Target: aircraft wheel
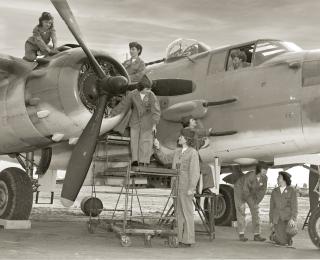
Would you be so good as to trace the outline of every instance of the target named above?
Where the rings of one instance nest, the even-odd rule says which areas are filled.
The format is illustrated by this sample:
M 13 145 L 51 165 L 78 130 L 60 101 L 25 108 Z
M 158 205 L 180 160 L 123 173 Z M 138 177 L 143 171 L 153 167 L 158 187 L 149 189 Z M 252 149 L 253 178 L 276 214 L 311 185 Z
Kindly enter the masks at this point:
M 220 197 L 219 195 L 216 201 L 217 205 L 216 204 L 215 220 L 215 224 L 221 226 L 231 226 L 233 220 L 236 219 L 236 215 L 235 206 L 234 200 L 233 187 L 223 184 L 221 185 L 220 186 Z
M 45 148 L 41 149 L 41 153 L 40 160 L 38 164 L 38 166 L 35 173 L 37 175 L 44 175 L 47 171 L 50 165 L 52 156 L 52 148 L 50 147 Z
M 25 220 L 29 219 L 30 214 L 32 207 L 33 199 L 33 195 L 32 184 L 30 179 L 26 173 L 22 170 L 14 167 L 9 168 L 5 169 L 0 173 L 0 219 L 17 220 Z
M 103 209 L 103 205 L 102 201 L 99 198 L 88 196 L 84 198 L 83 199 L 81 202 L 81 209 L 86 216 L 90 216 L 90 212 L 91 213 L 91 217 L 96 217 L 101 213 Z
M 308 225 L 308 229 L 309 235 L 314 245 L 320 249 L 320 207 L 316 207 L 311 213 L 311 214 Z

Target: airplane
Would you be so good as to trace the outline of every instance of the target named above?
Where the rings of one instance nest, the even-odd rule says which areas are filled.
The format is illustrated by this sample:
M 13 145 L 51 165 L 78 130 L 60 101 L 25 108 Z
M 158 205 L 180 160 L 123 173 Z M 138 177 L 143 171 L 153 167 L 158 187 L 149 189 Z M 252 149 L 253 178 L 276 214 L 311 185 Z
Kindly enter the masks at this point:
M 218 174 L 228 171 L 237 174 L 236 168 L 247 169 L 261 160 L 269 163 L 271 167 L 288 167 L 310 164 L 309 187 L 311 216 L 308 227 L 310 237 L 315 246 L 320 247 L 319 169 L 320 161 L 319 155 L 320 147 L 319 125 L 320 119 L 318 111 L 320 96 L 319 84 L 320 50 L 306 51 L 289 42 L 271 39 L 262 39 L 212 50 L 200 42 L 180 39 L 168 46 L 166 59 L 147 68 L 147 74 L 155 83 L 153 90 L 159 99 L 162 114 L 157 133 L 158 140 L 168 148 L 174 148 L 181 127 L 180 120 L 184 115 L 191 115 L 201 121 L 206 128 L 213 128 L 215 132 L 209 139 L 209 145 L 198 151 L 203 162 L 215 164 Z M 76 21 L 66 0 L 50 0 L 81 47 L 74 45 L 65 45 L 60 48 L 60 53 L 30 63 L 18 58 L 5 55 L 0 55 L 0 97 L 2 125 L 0 129 L 0 154 L 14 156 L 27 168 L 27 164 L 32 158 L 34 151 L 40 151 L 42 174 L 51 166 L 50 161 L 61 153 L 71 153 L 71 157 L 63 156 L 67 162 L 66 174 L 61 195 L 62 204 L 70 207 L 76 198 L 88 172 L 99 135 L 106 133 L 114 128 L 125 116 L 126 110 L 113 117 L 106 117 L 105 112 L 108 101 L 112 97 L 132 89 L 136 86 L 130 83 L 128 74 L 120 63 L 107 53 L 100 51 L 91 51 L 84 41 Z M 28 175 L 21 169 L 10 167 L 0 173 L 0 217 L 6 219 L 28 219 L 32 206 L 32 184 Z M 217 222 L 221 224 L 229 224 L 235 217 L 232 185 L 220 185 L 220 191 L 223 196 L 218 204 L 220 210 Z M 245 53 L 247 66 L 235 69 L 232 62 L 231 53 L 235 49 Z M 22 153 L 31 154 L 31 158 L 21 158 Z M 97 84 L 98 78 L 103 84 Z

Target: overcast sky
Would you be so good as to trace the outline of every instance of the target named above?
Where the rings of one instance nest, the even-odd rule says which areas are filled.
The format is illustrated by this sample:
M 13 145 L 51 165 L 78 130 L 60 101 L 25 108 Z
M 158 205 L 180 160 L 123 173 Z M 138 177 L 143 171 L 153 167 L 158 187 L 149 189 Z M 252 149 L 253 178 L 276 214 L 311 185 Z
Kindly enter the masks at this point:
M 128 42 L 135 40 L 141 42 L 144 47 L 142 56 L 145 61 L 153 60 L 164 56 L 166 46 L 175 39 L 180 37 L 197 39 L 207 44 L 213 48 L 226 45 L 249 41 L 259 38 L 276 38 L 295 42 L 305 49 L 314 49 L 320 47 L 319 19 L 320 1 L 314 0 L 179 0 L 70 0 L 69 3 L 90 47 L 107 50 L 120 60 L 124 60 Z M 31 34 L 33 28 L 37 23 L 41 12 L 46 11 L 52 12 L 55 18 L 55 23 L 58 36 L 59 44 L 74 42 L 73 38 L 54 9 L 49 0 L 0 0 L 0 30 L 2 39 L 0 43 L 0 52 L 22 57 L 24 50 L 24 42 Z
M 145 62 L 164 57 L 166 46 L 177 38 L 194 38 L 207 44 L 212 48 L 249 41 L 260 38 L 275 38 L 294 42 L 305 49 L 316 49 L 320 47 L 320 0 L 314 0 L 178 0 L 69 0 L 70 5 L 90 48 L 106 50 L 120 60 L 124 60 L 128 49 L 128 41 L 140 41 L 144 48 L 142 56 Z M 0 53 L 21 57 L 24 53 L 24 42 L 31 35 L 33 27 L 38 23 L 38 18 L 43 11 L 50 11 L 54 16 L 59 45 L 76 42 L 56 12 L 49 0 L 0 0 Z M 306 171 L 300 168 L 293 171 L 294 175 L 294 183 L 303 183 L 307 181 Z M 274 184 L 277 174 L 273 173 L 270 179 L 270 184 Z

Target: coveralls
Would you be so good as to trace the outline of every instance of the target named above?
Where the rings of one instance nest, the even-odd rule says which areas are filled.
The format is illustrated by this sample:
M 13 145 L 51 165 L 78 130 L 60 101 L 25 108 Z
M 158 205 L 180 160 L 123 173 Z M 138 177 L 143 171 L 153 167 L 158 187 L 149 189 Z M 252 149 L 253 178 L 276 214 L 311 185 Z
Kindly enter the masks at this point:
M 145 72 L 145 64 L 143 60 L 138 56 L 134 61 L 132 58 L 127 60 L 123 63 L 123 65 L 128 73 L 130 77 L 131 82 L 139 82 L 144 74 Z
M 133 83 L 139 82 L 142 78 L 145 72 L 145 63 L 139 56 L 133 61 L 132 58 L 127 60 L 123 63 L 123 65 L 129 74 L 130 80 Z M 123 135 L 127 126 L 128 126 L 132 111 L 130 110 L 124 117 L 120 123 L 114 128 L 114 131 L 118 132 Z
M 34 61 L 37 57 L 37 52 L 40 51 L 40 53 L 44 55 L 48 55 L 50 52 L 52 47 L 51 47 L 47 44 L 49 43 L 51 39 L 54 47 L 55 47 L 56 43 L 56 32 L 54 28 L 52 28 L 48 30 L 43 29 L 41 26 L 37 25 L 33 30 L 33 36 L 29 37 L 25 43 L 25 54 L 24 59 L 30 61 Z
M 234 198 L 236 210 L 237 220 L 237 226 L 239 234 L 244 234 L 246 224 L 245 219 L 245 203 L 247 203 L 249 207 L 252 217 L 253 234 L 260 234 L 259 202 L 261 202 L 266 192 L 267 186 L 267 176 L 263 175 L 262 174 L 259 181 L 255 172 L 255 170 L 244 175 L 237 180 L 234 185 Z
M 129 93 L 125 100 L 125 110 L 129 110 L 132 106 L 132 111 L 129 123 L 130 129 L 131 142 L 130 143 L 131 147 L 131 151 L 132 161 L 137 161 L 141 163 L 149 164 L 151 156 L 153 152 L 152 148 L 153 146 L 153 136 L 152 129 L 153 125 L 158 124 L 160 117 L 160 106 L 157 98 L 154 93 L 150 90 L 145 89 L 145 95 L 142 100 L 139 90 L 135 89 Z
M 275 242 L 279 243 L 284 245 L 289 243 L 292 237 L 286 233 L 286 229 L 290 218 L 296 222 L 298 212 L 297 205 L 297 196 L 296 191 L 292 186 L 287 186 L 282 193 L 279 187 L 275 188 L 272 192 L 270 202 L 270 209 L 269 213 L 270 223 L 274 224 L 275 237 L 274 238 Z
M 202 179 L 203 185 L 202 189 L 204 190 L 206 189 L 213 188 L 215 184 L 214 185 L 214 181 L 211 167 L 206 163 L 202 162 L 200 158 L 200 171 L 202 175 Z M 198 127 L 194 128 L 186 127 L 188 129 L 192 130 L 195 134 L 194 140 L 195 144 L 195 147 L 197 151 L 204 145 L 205 141 L 205 139 L 209 136 L 210 132 L 208 129 L 206 129 Z
M 178 220 L 178 241 L 185 244 L 195 244 L 194 216 L 194 210 L 192 201 L 193 199 L 193 195 L 187 195 L 188 190 L 195 191 L 200 175 L 199 156 L 197 151 L 193 148 L 189 147 L 183 153 L 181 148 L 176 149 L 175 151 L 164 149 L 160 145 L 160 149 L 155 151 L 160 161 L 165 164 L 172 163 L 172 169 L 180 169 L 178 192 L 177 207 L 176 212 Z

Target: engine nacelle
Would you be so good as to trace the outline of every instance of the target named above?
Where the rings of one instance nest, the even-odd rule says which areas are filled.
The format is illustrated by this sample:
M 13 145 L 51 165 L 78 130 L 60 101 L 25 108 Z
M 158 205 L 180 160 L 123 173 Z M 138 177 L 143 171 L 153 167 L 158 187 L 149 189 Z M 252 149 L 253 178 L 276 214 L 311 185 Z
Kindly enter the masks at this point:
M 1 140 L 0 153 L 3 154 L 33 150 L 52 144 L 50 143 L 71 140 L 76 140 L 80 135 L 90 118 L 95 107 L 96 98 L 92 93 L 92 86 L 96 84 L 97 78 L 88 61 L 83 51 L 79 48 L 75 48 L 60 53 L 48 59 L 47 62 L 42 62 L 34 69 L 25 70 L 19 74 L 9 79 L 2 79 L 0 82 L 0 114 L 2 121 L 0 131 Z M 122 75 L 129 77 L 121 64 L 106 53 L 101 51 L 93 51 L 94 55 L 107 75 Z M 123 118 L 123 114 L 110 118 L 105 118 L 102 123 L 101 132 L 103 133 L 110 130 Z M 23 60 L 14 59 L 15 64 L 25 64 Z M 32 65 L 28 64 L 28 68 Z

